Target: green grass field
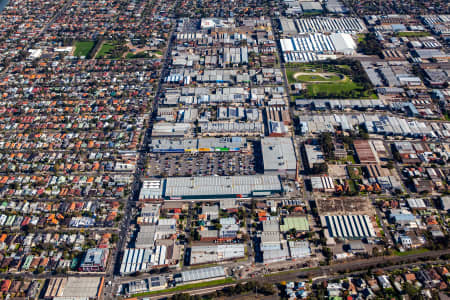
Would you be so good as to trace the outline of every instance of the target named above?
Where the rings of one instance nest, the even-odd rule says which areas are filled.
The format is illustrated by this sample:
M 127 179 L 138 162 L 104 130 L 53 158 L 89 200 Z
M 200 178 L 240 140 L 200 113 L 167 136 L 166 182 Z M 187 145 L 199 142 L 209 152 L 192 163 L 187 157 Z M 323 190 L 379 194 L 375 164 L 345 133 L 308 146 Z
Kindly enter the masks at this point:
M 337 75 L 329 75 L 325 76 L 319 75 L 300 75 L 296 77 L 296 81 L 297 80 L 301 82 L 311 82 L 318 81 L 331 82 L 340 81 L 341 79 L 341 77 Z
M 97 54 L 95 58 L 99 58 L 99 59 L 103 58 L 110 59 L 119 59 L 123 57 L 124 53 L 128 51 L 128 47 L 116 41 L 110 41 L 103 43 Z
M 428 252 L 429 250 L 425 248 L 419 248 L 421 249 L 416 249 L 410 250 L 403 252 L 398 251 L 394 251 L 394 255 L 399 256 L 405 256 L 409 255 L 420 254 Z
M 360 98 L 366 98 L 375 99 L 378 97 L 373 92 L 365 90 L 362 86 L 350 80 L 349 81 L 332 83 L 316 83 L 308 85 L 305 97 L 310 98 L 351 98 L 355 99 Z
M 142 52 L 132 53 L 130 52 L 126 54 L 126 58 L 129 59 L 144 58 L 148 58 L 151 56 L 145 51 L 140 51 Z
M 111 43 L 104 43 L 101 47 L 96 56 L 96 58 L 102 58 L 109 54 L 112 49 L 114 49 L 115 45 Z
M 398 37 L 424 37 L 432 35 L 428 32 L 397 32 L 395 35 Z
M 299 98 L 326 99 L 334 98 L 341 99 L 378 99 L 372 89 L 366 89 L 363 84 L 356 83 L 352 80 L 351 69 L 350 65 L 340 64 L 329 64 L 317 62 L 315 63 L 294 63 L 286 64 L 286 76 L 289 83 L 304 83 L 307 89 L 300 94 Z M 294 77 L 295 73 L 307 73 Z M 330 73 L 324 76 L 318 73 Z
M 147 296 L 164 293 L 175 292 L 179 292 L 187 290 L 192 289 L 207 287 L 216 285 L 220 285 L 224 284 L 233 283 L 235 280 L 231 278 L 227 278 L 223 279 L 220 279 L 216 280 L 197 283 L 182 285 L 167 289 L 157 291 L 145 292 L 132 295 L 132 297 L 140 297 Z
M 79 41 L 75 43 L 75 47 L 74 56 L 80 57 L 83 56 L 87 56 L 92 49 L 94 47 L 95 43 L 94 41 Z
M 304 83 L 321 81 L 324 82 L 334 82 L 341 81 L 341 77 L 337 75 L 333 74 L 325 75 L 327 76 L 312 73 L 312 71 L 310 75 L 308 74 L 304 74 L 294 77 L 295 74 L 300 72 L 304 73 L 308 72 L 309 74 L 309 71 L 287 70 L 286 71 L 286 75 L 289 83 Z

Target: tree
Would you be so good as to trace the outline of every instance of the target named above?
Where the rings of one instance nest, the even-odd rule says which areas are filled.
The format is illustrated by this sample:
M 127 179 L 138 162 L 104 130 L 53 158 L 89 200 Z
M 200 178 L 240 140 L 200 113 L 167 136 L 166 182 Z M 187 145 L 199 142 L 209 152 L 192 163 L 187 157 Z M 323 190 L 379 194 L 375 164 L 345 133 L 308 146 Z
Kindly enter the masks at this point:
M 327 159 L 334 159 L 334 149 L 333 140 L 331 135 L 329 132 L 325 132 L 320 135 L 320 142 L 322 146 L 323 151 Z
M 360 40 L 358 46 L 357 51 L 363 53 L 367 55 L 376 55 L 380 56 L 382 53 L 382 48 L 376 36 L 376 34 L 371 32 L 371 33 L 366 34 L 362 40 Z
M 317 174 L 326 173 L 328 172 L 328 165 L 325 163 L 315 163 L 311 171 L 313 174 Z
M 391 161 L 389 161 L 386 166 L 387 168 L 391 170 L 392 169 L 394 169 L 394 163 Z

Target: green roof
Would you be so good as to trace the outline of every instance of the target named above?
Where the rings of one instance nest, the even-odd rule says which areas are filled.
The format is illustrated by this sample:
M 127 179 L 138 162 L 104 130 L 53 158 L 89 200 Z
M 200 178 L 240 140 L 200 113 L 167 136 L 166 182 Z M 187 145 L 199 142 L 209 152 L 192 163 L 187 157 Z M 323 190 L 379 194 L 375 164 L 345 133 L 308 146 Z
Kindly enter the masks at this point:
M 280 225 L 280 230 L 284 232 L 294 228 L 298 231 L 309 231 L 309 226 L 308 221 L 306 217 L 287 217 L 283 219 L 283 223 L 284 224 Z

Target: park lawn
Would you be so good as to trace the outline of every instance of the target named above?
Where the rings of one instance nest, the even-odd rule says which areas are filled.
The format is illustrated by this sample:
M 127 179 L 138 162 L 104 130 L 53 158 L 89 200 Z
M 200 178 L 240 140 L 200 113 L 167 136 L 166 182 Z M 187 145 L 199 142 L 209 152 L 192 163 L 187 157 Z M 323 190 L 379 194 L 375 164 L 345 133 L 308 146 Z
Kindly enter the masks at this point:
M 335 75 L 321 76 L 323 75 L 300 75 L 296 77 L 296 81 L 303 82 L 320 81 L 329 82 L 340 81 L 341 79 L 339 76 Z
M 123 57 L 124 53 L 128 51 L 128 48 L 121 44 L 120 42 L 116 41 L 109 41 L 104 43 L 103 43 L 100 49 L 97 53 L 96 58 L 119 59 Z
M 341 77 L 333 74 L 326 77 L 319 75 L 315 75 L 314 72 L 307 68 L 303 69 L 304 68 L 301 68 L 297 69 L 287 69 L 286 72 L 286 76 L 288 80 L 289 83 L 304 83 L 314 81 L 332 82 L 336 82 L 341 80 Z M 311 73 L 311 75 L 307 74 L 297 76 L 297 78 L 294 77 L 295 74 L 300 72 L 301 73 Z M 334 72 L 334 70 L 324 70 L 325 73 L 330 72 Z
M 289 83 L 293 83 L 297 82 L 295 78 L 294 79 L 294 74 L 298 72 L 295 70 L 287 70 L 286 68 L 286 75 L 288 82 Z
M 129 59 L 145 58 L 149 58 L 151 56 L 145 51 L 140 51 L 142 52 L 137 52 L 135 53 L 129 52 L 126 54 L 126 58 Z
M 372 91 L 366 90 L 360 85 L 350 80 L 347 81 L 331 83 L 316 83 L 308 85 L 306 93 L 306 97 L 311 98 L 336 98 L 347 99 L 368 98 L 375 99 L 378 97 Z
M 74 56 L 80 57 L 84 56 L 85 58 L 90 52 L 95 45 L 95 42 L 93 41 L 79 41 L 75 43 L 75 47 Z
M 400 32 L 396 33 L 396 36 L 399 37 L 424 37 L 432 35 L 428 32 L 424 32 L 420 31 L 418 32 Z
M 111 43 L 104 43 L 101 47 L 96 56 L 96 58 L 102 58 L 108 54 L 109 54 L 112 49 L 114 49 L 115 45 Z
M 428 252 L 429 250 L 425 248 L 419 248 L 421 249 L 416 249 L 410 250 L 403 252 L 398 251 L 394 251 L 394 255 L 399 256 L 404 256 L 409 255 L 420 254 Z
M 177 286 L 176 287 L 162 290 L 139 293 L 132 295 L 132 297 L 140 297 L 153 295 L 157 294 L 173 292 L 189 290 L 189 289 L 193 289 L 206 287 L 225 284 L 232 283 L 235 281 L 233 278 L 224 278 L 226 279 L 221 279 L 203 282 L 196 283 Z

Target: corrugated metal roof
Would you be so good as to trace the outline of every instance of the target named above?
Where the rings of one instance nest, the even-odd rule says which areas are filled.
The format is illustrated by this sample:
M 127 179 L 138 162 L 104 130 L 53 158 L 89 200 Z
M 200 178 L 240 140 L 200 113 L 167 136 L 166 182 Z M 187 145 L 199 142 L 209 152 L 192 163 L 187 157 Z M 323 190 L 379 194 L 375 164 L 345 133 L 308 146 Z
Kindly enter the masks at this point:
M 266 175 L 257 175 L 253 176 L 214 176 L 192 177 L 188 177 L 166 178 L 165 194 L 164 192 L 165 197 L 199 196 L 230 195 L 249 195 L 256 191 L 281 191 L 281 184 L 278 176 Z

